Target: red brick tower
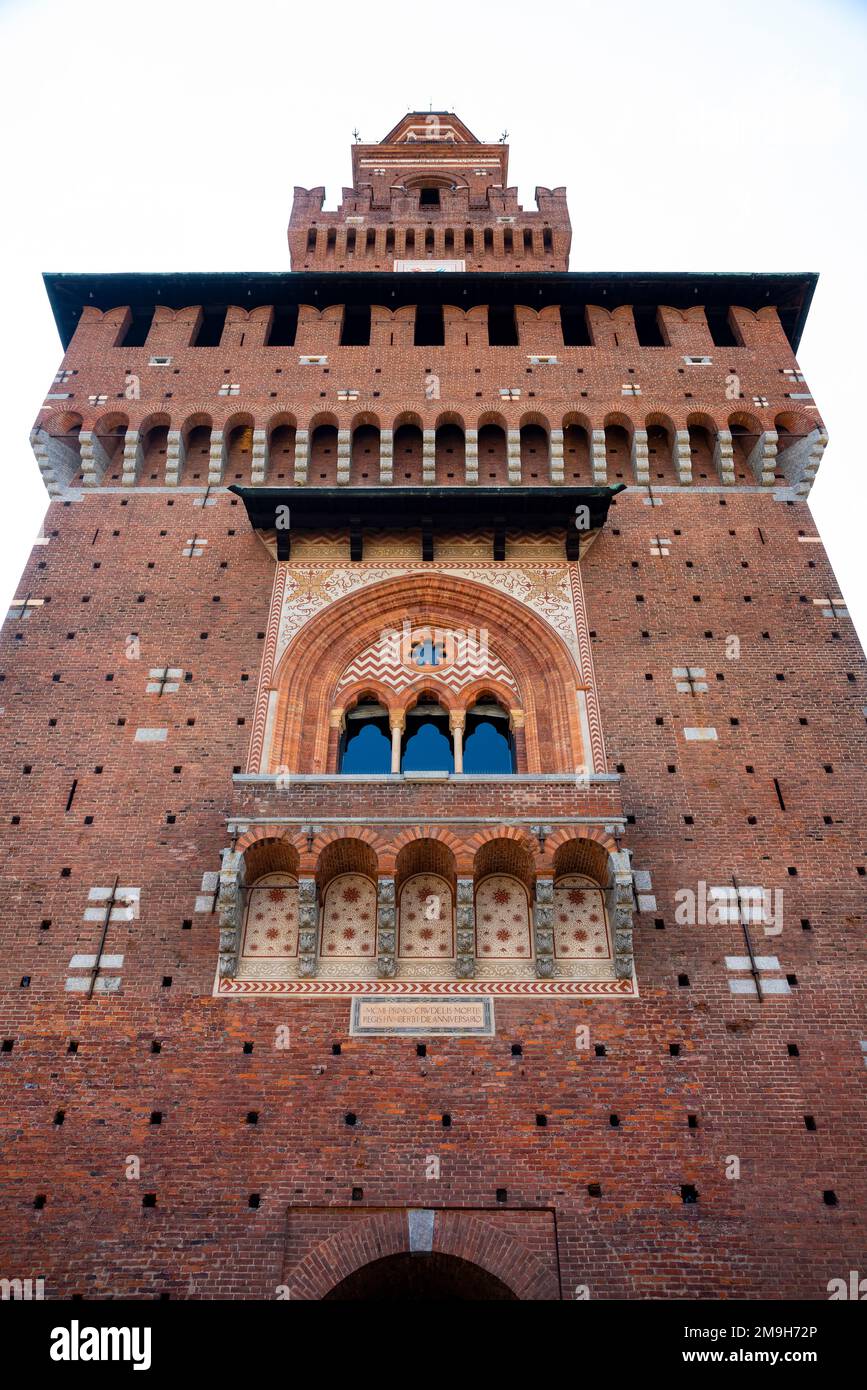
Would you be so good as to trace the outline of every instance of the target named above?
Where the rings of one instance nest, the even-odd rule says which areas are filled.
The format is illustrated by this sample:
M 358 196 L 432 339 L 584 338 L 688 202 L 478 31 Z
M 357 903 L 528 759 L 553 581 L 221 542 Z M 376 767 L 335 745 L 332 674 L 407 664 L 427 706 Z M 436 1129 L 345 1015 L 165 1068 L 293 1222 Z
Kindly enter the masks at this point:
M 65 355 L 31 435 L 51 507 L 3 631 L 5 857 L 3 870 L 4 1268 L 45 1278 L 48 1296 L 376 1298 L 386 1283 L 434 1298 L 826 1297 L 827 1281 L 857 1267 L 865 1166 L 850 1113 L 866 1064 L 856 997 L 864 918 L 860 793 L 865 666 L 806 501 L 827 437 L 795 356 L 816 278 L 810 274 L 571 274 L 565 190 L 537 189 L 537 210 L 525 213 L 508 183 L 508 146 L 481 144 L 453 113 L 409 113 L 380 144 L 353 146 L 353 180 L 336 212 L 323 211 L 323 189 L 296 190 L 289 231 L 292 273 L 46 276 Z

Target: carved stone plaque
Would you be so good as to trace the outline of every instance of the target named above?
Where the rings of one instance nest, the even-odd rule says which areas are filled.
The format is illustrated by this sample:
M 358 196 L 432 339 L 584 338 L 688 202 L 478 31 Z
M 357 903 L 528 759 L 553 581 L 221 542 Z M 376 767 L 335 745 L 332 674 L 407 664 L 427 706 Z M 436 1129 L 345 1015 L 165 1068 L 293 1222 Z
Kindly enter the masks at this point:
M 493 1000 L 487 997 L 458 999 L 431 995 L 416 995 L 411 997 L 392 997 L 358 996 L 352 1000 L 350 1030 L 351 1036 L 495 1036 Z

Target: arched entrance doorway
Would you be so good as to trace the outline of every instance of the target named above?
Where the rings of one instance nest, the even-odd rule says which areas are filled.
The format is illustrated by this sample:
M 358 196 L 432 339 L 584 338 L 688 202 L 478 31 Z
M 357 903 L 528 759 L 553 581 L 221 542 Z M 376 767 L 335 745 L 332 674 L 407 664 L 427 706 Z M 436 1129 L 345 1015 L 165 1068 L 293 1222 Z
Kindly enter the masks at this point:
M 486 1301 L 517 1300 L 517 1295 L 502 1281 L 476 1264 L 455 1256 L 436 1251 L 427 1253 L 397 1253 L 371 1262 L 362 1266 L 340 1282 L 324 1296 L 325 1301 Z

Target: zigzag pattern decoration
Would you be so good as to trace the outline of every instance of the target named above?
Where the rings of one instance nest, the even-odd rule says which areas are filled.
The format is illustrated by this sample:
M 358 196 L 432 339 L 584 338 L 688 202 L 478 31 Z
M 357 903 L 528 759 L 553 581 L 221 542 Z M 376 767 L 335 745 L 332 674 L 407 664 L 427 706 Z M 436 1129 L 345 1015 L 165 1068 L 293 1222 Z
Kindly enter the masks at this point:
M 481 645 L 459 640 L 457 657 L 452 664 L 444 667 L 421 667 L 415 664 L 402 662 L 392 648 L 397 645 L 378 639 L 355 658 L 346 669 L 335 688 L 338 694 L 344 689 L 373 678 L 399 693 L 429 670 L 449 689 L 458 692 L 473 681 L 486 677 L 496 680 L 507 686 L 518 697 L 517 684 L 507 666 L 489 651 L 476 649 Z
M 434 983 L 430 981 L 360 981 L 293 980 L 271 981 L 224 979 L 215 984 L 214 995 L 248 995 L 320 997 L 350 997 L 354 995 L 410 995 L 435 993 L 445 996 L 487 996 L 519 998 L 553 996 L 568 997 L 639 998 L 635 980 L 602 981 L 542 980 L 506 982 L 465 981 L 459 980 Z

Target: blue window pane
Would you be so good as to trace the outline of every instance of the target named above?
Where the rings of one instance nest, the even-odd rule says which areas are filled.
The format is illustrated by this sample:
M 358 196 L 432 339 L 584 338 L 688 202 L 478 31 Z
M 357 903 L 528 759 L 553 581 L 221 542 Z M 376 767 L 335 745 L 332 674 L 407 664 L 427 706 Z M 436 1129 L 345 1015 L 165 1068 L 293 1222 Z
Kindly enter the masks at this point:
M 390 740 L 372 724 L 367 724 L 346 746 L 341 761 L 341 773 L 389 773 L 391 769 L 391 747 Z
M 467 738 L 464 750 L 463 768 L 465 773 L 511 773 L 513 769 L 512 753 L 509 741 L 491 722 L 484 721 L 479 723 L 474 732 Z
M 433 722 L 423 722 L 407 741 L 401 765 L 402 771 L 443 771 L 454 772 L 454 763 L 452 749 L 449 740 L 436 726 Z

